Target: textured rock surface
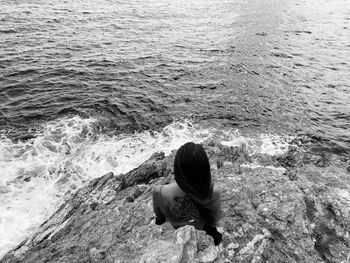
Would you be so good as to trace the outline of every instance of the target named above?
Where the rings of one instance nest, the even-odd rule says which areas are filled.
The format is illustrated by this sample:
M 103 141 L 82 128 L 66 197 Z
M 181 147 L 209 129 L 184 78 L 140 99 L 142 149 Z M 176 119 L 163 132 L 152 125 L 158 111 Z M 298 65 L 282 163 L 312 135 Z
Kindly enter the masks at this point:
M 159 152 L 138 168 L 124 175 L 114 176 L 111 172 L 95 180 L 86 187 L 78 191 L 69 201 L 62 205 L 54 215 L 42 225 L 39 231 L 5 256 L 0 262 L 342 262 L 350 263 L 350 173 L 346 170 L 350 163 L 322 155 L 318 156 L 291 150 L 285 155 L 278 158 L 264 155 L 249 156 L 244 148 L 225 147 L 214 141 L 204 144 L 210 159 L 214 181 L 222 193 L 223 215 L 219 229 L 223 234 L 223 243 L 218 247 L 214 246 L 211 238 L 204 233 L 188 226 L 175 230 L 167 223 L 161 226 L 155 226 L 151 200 L 151 192 L 154 185 L 167 183 L 173 180 L 172 169 L 173 155 L 166 157 Z

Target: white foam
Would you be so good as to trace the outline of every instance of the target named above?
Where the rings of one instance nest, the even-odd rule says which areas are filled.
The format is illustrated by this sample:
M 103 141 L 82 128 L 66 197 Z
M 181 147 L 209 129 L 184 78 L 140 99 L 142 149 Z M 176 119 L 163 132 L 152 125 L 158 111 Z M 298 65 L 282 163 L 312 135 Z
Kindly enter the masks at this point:
M 162 151 L 168 154 L 173 150 L 178 148 L 186 142 L 191 141 L 198 143 L 210 138 L 215 138 L 227 145 L 239 146 L 245 144 L 252 155 L 256 152 L 274 154 L 282 152 L 288 146 L 279 136 L 262 135 L 255 138 L 246 138 L 237 131 L 224 131 L 195 128 L 189 121 L 175 122 L 166 127 L 160 132 L 147 131 L 130 135 L 124 134 L 112 137 L 97 133 L 94 119 L 83 119 L 79 117 L 66 118 L 47 123 L 36 137 L 28 141 L 15 143 L 3 136 L 0 140 L 0 258 L 8 251 L 37 229 L 40 224 L 51 215 L 62 201 L 91 180 L 111 171 L 115 174 L 124 173 L 136 167 L 149 158 L 154 152 Z
M 257 153 L 269 155 L 280 155 L 287 152 L 290 145 L 289 143 L 294 138 L 290 136 L 282 136 L 274 134 L 260 134 L 253 137 L 242 136 L 238 130 L 230 130 L 223 133 L 223 138 L 221 141 L 222 144 L 228 146 L 236 146 L 245 145 L 250 155 L 253 155 Z
M 277 171 L 281 173 L 283 173 L 287 170 L 285 168 L 280 166 L 278 167 L 270 165 L 265 166 L 263 165 L 251 163 L 246 163 L 248 164 L 242 164 L 241 167 L 243 167 L 253 169 L 263 168 L 266 169 L 273 170 Z

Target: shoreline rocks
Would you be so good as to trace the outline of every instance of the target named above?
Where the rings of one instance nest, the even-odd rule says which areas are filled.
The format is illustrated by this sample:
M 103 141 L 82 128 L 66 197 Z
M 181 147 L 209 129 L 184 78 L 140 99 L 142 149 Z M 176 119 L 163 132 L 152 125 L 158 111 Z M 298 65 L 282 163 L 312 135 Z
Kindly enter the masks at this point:
M 41 225 L 40 230 L 4 256 L 0 262 L 191 262 L 337 262 L 350 263 L 350 178 L 346 164 L 328 157 L 302 153 L 291 149 L 286 155 L 277 157 L 264 155 L 249 156 L 244 147 L 226 147 L 215 141 L 203 143 L 210 160 L 215 187 L 221 192 L 223 215 L 219 228 L 223 235 L 222 244 L 215 248 L 210 237 L 203 232 L 188 226 L 175 230 L 167 223 L 161 226 L 154 225 L 151 191 L 155 185 L 173 182 L 172 168 L 174 153 L 168 156 L 158 152 L 142 165 L 126 174 L 116 176 L 110 173 L 92 181 L 88 186 L 78 190 L 76 194 L 59 208 L 48 220 Z

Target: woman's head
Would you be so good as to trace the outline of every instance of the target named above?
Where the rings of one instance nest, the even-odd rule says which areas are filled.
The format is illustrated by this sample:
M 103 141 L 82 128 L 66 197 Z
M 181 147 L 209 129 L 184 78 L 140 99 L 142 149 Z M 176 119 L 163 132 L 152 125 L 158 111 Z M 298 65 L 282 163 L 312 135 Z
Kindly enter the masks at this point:
M 220 215 L 220 197 L 218 193 L 213 194 L 213 187 L 210 170 L 210 166 L 208 158 L 203 148 L 200 144 L 197 144 L 190 142 L 180 147 L 175 157 L 174 166 L 175 180 L 178 185 L 195 203 L 199 211 L 201 217 L 208 225 L 216 225 Z
M 180 147 L 177 153 L 175 158 L 174 167 L 175 179 L 180 188 L 185 192 L 197 198 L 202 199 L 206 199 L 211 197 L 212 191 L 212 184 L 211 180 L 210 167 L 209 163 L 208 158 L 203 148 L 200 144 L 196 144 L 192 142 L 190 142 Z

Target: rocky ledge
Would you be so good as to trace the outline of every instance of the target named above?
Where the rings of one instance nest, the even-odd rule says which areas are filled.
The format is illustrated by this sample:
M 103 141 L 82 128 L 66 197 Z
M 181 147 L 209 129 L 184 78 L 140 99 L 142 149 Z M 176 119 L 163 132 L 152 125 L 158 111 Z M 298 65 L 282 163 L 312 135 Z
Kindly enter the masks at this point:
M 167 157 L 160 153 L 155 154 L 141 166 L 124 175 L 115 175 L 109 173 L 93 181 L 87 186 L 81 189 L 55 212 L 49 220 L 42 224 L 38 232 L 23 242 L 3 258 L 1 262 L 176 262 L 335 262 L 350 263 L 350 173 L 346 170 L 350 160 L 340 160 L 322 155 L 309 154 L 293 148 L 285 155 L 277 157 L 262 155 L 249 156 L 244 147 L 226 147 L 214 141 L 203 143 L 210 160 L 216 188 L 220 189 L 223 206 L 223 216 L 218 230 L 224 234 L 221 246 L 215 247 L 210 237 L 203 232 L 188 226 L 175 230 L 167 223 L 161 226 L 155 225 L 151 197 L 152 187 L 157 184 L 165 184 L 173 181 L 172 168 L 174 153 Z

